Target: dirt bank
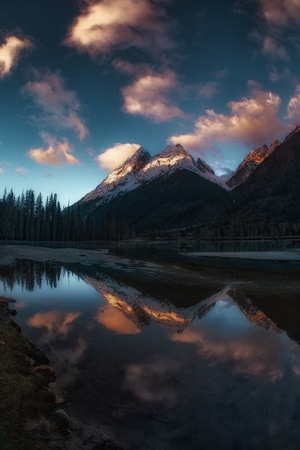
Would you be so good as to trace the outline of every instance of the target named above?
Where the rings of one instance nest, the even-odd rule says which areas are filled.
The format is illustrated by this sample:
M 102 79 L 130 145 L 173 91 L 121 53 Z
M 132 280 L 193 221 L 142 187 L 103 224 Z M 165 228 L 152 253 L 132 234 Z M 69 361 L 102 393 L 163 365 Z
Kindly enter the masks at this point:
M 15 300 L 0 297 L 0 399 L 0 450 L 77 450 L 120 449 L 121 447 L 114 444 L 109 437 L 95 427 L 80 423 L 74 418 L 68 416 L 63 409 L 63 399 L 56 396 L 49 387 L 55 380 L 54 370 L 50 367 L 47 357 L 23 337 L 17 324 L 12 320 L 12 316 L 16 313 L 12 306 Z

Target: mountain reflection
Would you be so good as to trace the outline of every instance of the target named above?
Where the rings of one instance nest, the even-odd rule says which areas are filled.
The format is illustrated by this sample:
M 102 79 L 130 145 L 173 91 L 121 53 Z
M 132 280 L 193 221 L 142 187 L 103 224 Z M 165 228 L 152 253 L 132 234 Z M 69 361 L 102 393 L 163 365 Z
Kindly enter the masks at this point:
M 123 314 L 123 316 L 134 324 L 136 330 L 140 330 L 145 326 L 149 325 L 153 321 L 161 325 L 170 331 L 181 333 L 195 318 L 204 316 L 217 301 L 223 298 L 228 298 L 227 289 L 221 291 L 197 305 L 187 308 L 181 308 L 175 307 L 172 303 L 167 300 L 163 302 L 152 297 L 143 294 L 138 290 L 123 283 L 118 282 L 107 275 L 103 275 L 101 279 L 81 274 L 81 277 L 86 283 L 94 287 L 108 303 L 110 305 Z M 122 333 L 122 328 L 124 325 L 124 319 L 120 322 L 120 316 L 116 314 L 117 322 L 112 323 L 105 315 L 108 311 L 104 308 L 100 308 L 97 317 L 97 321 L 117 332 Z M 122 327 L 118 330 L 118 323 Z
M 173 298 L 178 283 L 168 291 L 168 284 L 161 290 L 149 283 L 145 285 L 132 271 L 129 278 L 120 273 L 119 280 L 110 275 L 112 271 L 100 272 L 100 266 L 67 265 L 63 268 L 43 263 L 21 263 L 1 270 L 1 279 L 7 288 L 13 287 L 11 296 L 23 304 L 16 317 L 25 335 L 47 355 L 57 374 L 57 389 L 67 401 L 66 410 L 72 414 L 72 410 L 92 422 L 103 421 L 121 436 L 126 449 L 159 448 L 178 450 L 184 448 L 237 448 L 236 442 L 241 442 L 243 448 L 296 448 L 299 442 L 300 350 L 298 343 L 289 338 L 287 333 L 299 337 L 298 293 L 282 298 L 282 292 L 268 291 L 253 283 L 215 284 L 208 290 L 202 288 L 201 280 L 186 290 L 183 284 Z M 193 305 L 189 296 L 193 289 L 193 298 L 200 298 Z

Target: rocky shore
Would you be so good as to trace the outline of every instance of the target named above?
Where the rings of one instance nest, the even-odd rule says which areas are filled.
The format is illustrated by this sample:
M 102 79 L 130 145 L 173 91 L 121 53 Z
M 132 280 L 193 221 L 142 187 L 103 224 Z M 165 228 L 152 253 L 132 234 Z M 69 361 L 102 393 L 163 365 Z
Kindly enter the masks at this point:
M 50 367 L 48 359 L 33 345 L 24 338 L 18 326 L 11 317 L 17 313 L 12 307 L 15 300 L 0 297 L 0 398 L 0 449 L 5 450 L 94 450 L 104 449 L 116 450 L 122 448 L 113 443 L 109 436 L 93 426 L 81 423 L 76 419 L 67 415 L 63 408 L 64 400 L 54 394 L 50 386 L 55 380 L 55 374 L 54 369 Z

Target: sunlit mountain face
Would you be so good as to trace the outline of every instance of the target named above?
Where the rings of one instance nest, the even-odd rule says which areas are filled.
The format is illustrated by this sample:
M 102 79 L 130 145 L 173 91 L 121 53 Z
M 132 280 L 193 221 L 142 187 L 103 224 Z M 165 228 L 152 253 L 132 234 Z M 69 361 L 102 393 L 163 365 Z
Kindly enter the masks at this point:
M 12 266 L 9 271 L 0 269 L 0 294 L 16 298 L 17 320 L 26 336 L 47 354 L 57 373 L 57 387 L 68 402 L 63 406 L 69 414 L 76 413 L 88 420 L 105 425 L 115 437 L 122 438 L 123 448 L 149 448 L 182 449 L 182 442 L 188 441 L 190 448 L 213 446 L 213 448 L 232 448 L 235 441 L 244 446 L 251 444 L 256 448 L 274 448 L 275 443 L 284 446 L 287 441 L 293 446 L 299 439 L 298 427 L 293 426 L 300 392 L 300 348 L 297 342 L 286 335 L 296 328 L 294 322 L 291 329 L 279 325 L 278 318 L 272 308 L 278 304 L 279 294 L 272 292 L 273 304 L 264 292 L 253 291 L 253 283 L 237 282 L 225 286 L 206 298 L 201 297 L 202 287 L 199 283 L 199 301 L 185 307 L 183 298 L 180 308 L 173 303 L 172 288 L 159 298 L 147 285 L 147 295 L 137 284 L 115 278 L 91 267 L 76 266 L 76 275 L 70 270 L 32 262 L 24 271 L 17 263 L 14 277 Z M 284 299 L 291 307 L 297 296 Z M 267 314 L 265 305 L 271 305 Z M 38 284 L 34 280 L 34 273 L 38 278 Z

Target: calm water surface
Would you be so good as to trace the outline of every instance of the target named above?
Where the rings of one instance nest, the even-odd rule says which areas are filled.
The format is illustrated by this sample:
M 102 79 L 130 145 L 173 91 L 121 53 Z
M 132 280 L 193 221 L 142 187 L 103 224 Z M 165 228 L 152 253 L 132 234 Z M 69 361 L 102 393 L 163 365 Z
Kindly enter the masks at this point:
M 199 300 L 192 303 L 183 294 L 181 303 L 172 299 L 172 290 L 163 297 L 151 294 L 151 288 L 146 290 L 113 278 L 98 267 L 77 267 L 72 270 L 58 266 L 24 261 L 11 268 L 0 269 L 0 295 L 16 298 L 17 320 L 27 337 L 46 353 L 57 372 L 57 387 L 67 401 L 65 410 L 88 422 L 100 423 L 113 433 L 125 449 L 160 449 L 164 450 L 197 449 L 298 449 L 300 444 L 300 338 L 298 302 L 300 298 L 299 291 L 293 290 L 285 295 L 250 294 L 247 281 L 218 287 L 210 296 L 204 298 L 201 286 L 195 287 L 194 298 L 199 293 Z

